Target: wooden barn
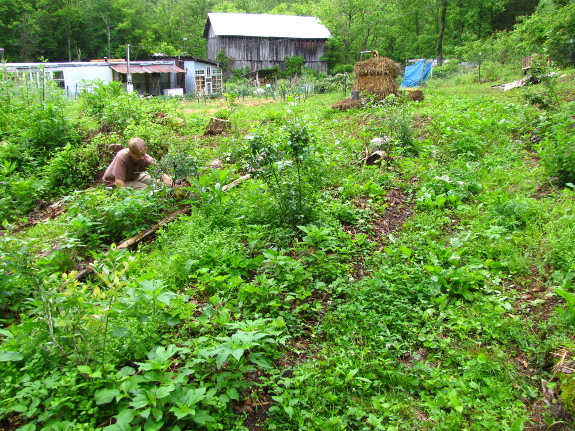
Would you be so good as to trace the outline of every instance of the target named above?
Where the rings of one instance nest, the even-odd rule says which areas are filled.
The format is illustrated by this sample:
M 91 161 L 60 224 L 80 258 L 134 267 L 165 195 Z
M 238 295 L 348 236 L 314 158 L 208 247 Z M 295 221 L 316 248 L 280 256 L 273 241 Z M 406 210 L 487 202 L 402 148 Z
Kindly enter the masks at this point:
M 304 58 L 305 62 L 303 66 L 327 74 L 327 62 L 320 60 L 325 52 L 325 43 L 331 35 L 328 29 L 315 17 L 305 16 L 235 13 L 209 13 L 205 27 L 204 36 L 207 40 L 207 55 L 209 60 L 217 61 L 218 53 L 222 52 L 228 60 L 228 70 L 249 67 L 250 71 L 255 71 L 278 66 L 283 69 L 285 57 L 298 56 Z

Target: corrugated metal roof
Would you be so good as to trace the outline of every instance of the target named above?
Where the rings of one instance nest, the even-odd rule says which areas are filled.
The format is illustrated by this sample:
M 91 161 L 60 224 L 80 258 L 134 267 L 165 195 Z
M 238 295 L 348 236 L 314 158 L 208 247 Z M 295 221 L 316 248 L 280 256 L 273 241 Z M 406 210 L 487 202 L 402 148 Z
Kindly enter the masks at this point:
M 186 71 L 174 65 L 130 65 L 130 71 L 132 74 L 143 73 L 185 73 Z M 110 67 L 114 70 L 118 72 L 123 74 L 127 74 L 127 65 L 111 65 Z
M 217 36 L 235 36 L 268 37 L 307 39 L 328 39 L 331 35 L 329 31 L 321 22 L 318 18 L 310 16 L 279 15 L 267 14 L 225 13 L 208 13 L 208 21 L 206 24 L 206 30 L 209 21 Z

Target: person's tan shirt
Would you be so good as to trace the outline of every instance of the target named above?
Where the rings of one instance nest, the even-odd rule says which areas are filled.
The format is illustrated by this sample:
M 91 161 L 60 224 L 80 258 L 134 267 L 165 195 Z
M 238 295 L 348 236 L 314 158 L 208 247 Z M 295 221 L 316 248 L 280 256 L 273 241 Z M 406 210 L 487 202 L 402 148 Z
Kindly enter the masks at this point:
M 116 178 L 125 181 L 133 181 L 137 178 L 139 174 L 143 172 L 154 163 L 154 159 L 150 155 L 146 154 L 143 160 L 134 161 L 131 156 L 128 148 L 124 148 L 118 152 L 106 170 L 102 178 L 105 183 L 109 185 L 114 185 Z

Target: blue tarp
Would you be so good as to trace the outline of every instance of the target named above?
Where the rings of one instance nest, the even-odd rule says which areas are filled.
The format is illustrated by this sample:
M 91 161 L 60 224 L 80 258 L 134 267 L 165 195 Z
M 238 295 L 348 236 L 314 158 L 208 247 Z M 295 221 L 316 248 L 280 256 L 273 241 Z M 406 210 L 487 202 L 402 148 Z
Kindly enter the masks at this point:
M 431 72 L 432 67 L 432 63 L 425 60 L 421 60 L 416 63 L 405 67 L 404 79 L 400 87 L 416 87 L 424 84 Z

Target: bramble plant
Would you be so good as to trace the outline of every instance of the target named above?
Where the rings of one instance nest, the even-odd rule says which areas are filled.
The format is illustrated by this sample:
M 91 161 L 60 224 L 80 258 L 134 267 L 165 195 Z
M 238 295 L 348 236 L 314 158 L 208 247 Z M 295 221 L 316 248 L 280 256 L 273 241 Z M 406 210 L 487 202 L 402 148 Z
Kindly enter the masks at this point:
M 283 221 L 294 228 L 299 224 L 305 224 L 311 220 L 314 206 L 318 198 L 319 176 L 319 161 L 316 157 L 313 142 L 313 138 L 305 124 L 298 121 L 289 122 L 284 128 L 285 135 L 275 136 L 265 132 L 252 134 L 248 139 L 250 156 L 248 160 L 249 167 L 266 183 L 277 204 L 280 215 Z

